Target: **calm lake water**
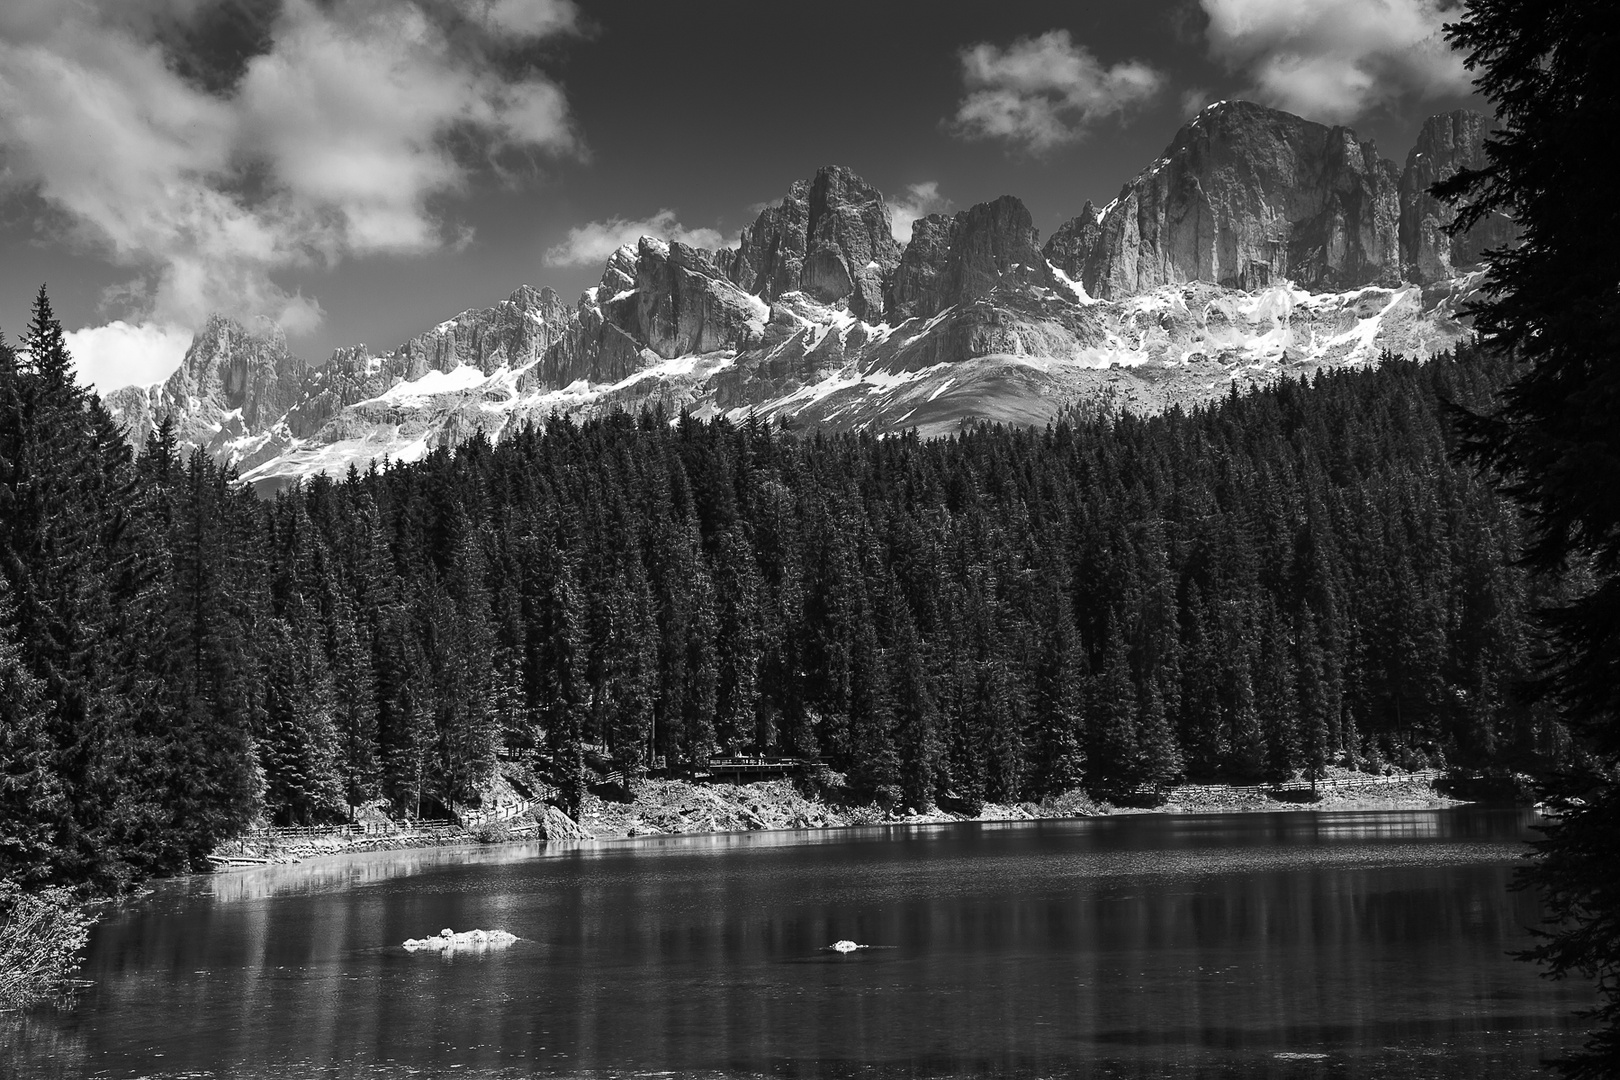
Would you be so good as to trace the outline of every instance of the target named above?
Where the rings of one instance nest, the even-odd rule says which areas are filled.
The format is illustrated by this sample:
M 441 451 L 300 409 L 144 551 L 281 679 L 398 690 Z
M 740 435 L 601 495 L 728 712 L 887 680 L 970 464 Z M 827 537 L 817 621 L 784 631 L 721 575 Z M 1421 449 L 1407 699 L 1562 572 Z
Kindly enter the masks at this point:
M 171 882 L 96 930 L 85 973 L 95 984 L 71 1014 L 39 1014 L 0 1035 L 0 1075 L 30 1077 L 758 1076 L 858 1078 L 967 1075 L 1152 1077 L 1501 1078 L 1535 1075 L 1540 1058 L 1573 1043 L 1569 1012 L 1586 1001 L 1578 987 L 1548 983 L 1504 954 L 1523 946 L 1539 912 L 1533 896 L 1507 890 L 1529 819 L 1524 814 L 1466 809 L 1425 812 L 1132 817 L 1081 821 L 765 833 L 381 854 Z M 523 939 L 507 950 L 478 955 L 408 954 L 399 943 L 446 928 L 504 928 Z M 842 937 L 874 947 L 842 956 L 824 948 Z

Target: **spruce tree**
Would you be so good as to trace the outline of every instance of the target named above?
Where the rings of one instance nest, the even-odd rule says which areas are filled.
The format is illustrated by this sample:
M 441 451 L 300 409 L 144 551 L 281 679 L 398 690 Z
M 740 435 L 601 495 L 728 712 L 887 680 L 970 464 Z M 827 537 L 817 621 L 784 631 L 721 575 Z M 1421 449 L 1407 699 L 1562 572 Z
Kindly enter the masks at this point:
M 15 613 L 9 581 L 0 574 L 0 822 L 0 880 L 32 884 L 50 880 L 61 855 L 59 843 L 70 813 L 54 768 L 48 721 L 51 708 L 41 681 L 28 670 L 15 637 Z
M 938 711 L 920 643 L 909 607 L 896 589 L 890 592 L 891 612 L 887 623 L 892 627 L 893 655 L 891 670 L 899 786 L 904 803 L 919 810 L 930 809 L 943 786 L 942 741 Z
M 1087 716 L 1089 725 L 1087 751 L 1088 787 L 1095 792 L 1112 795 L 1130 794 L 1142 781 L 1140 746 L 1137 733 L 1138 699 L 1127 656 L 1124 638 L 1117 619 L 1110 612 L 1103 637 L 1104 655 L 1092 681 Z
M 1620 912 L 1613 883 L 1620 854 L 1620 696 L 1614 672 L 1620 663 L 1620 522 L 1615 493 L 1620 487 L 1620 348 L 1620 253 L 1611 167 L 1591 148 L 1591 132 L 1610 130 L 1620 118 L 1620 71 L 1613 58 L 1620 41 L 1620 10 L 1614 5 L 1563 0 L 1534 4 L 1505 0 L 1470 0 L 1460 20 L 1447 29 L 1452 43 L 1465 52 L 1478 88 L 1496 104 L 1499 128 L 1486 142 L 1486 166 L 1461 172 L 1437 190 L 1460 204 L 1459 230 L 1500 212 L 1521 229 L 1518 244 L 1488 254 L 1484 302 L 1475 306 L 1475 327 L 1485 344 L 1524 366 L 1498 409 L 1467 424 L 1472 455 L 1495 470 L 1530 517 L 1534 532 L 1529 557 L 1546 572 L 1585 563 L 1594 571 L 1583 589 L 1553 617 L 1562 653 L 1544 685 L 1599 765 L 1550 793 L 1560 804 L 1560 818 L 1537 846 L 1531 877 L 1543 890 L 1553 927 L 1532 954 L 1556 977 L 1578 973 L 1598 980 L 1597 1026 L 1583 1049 L 1559 1065 L 1568 1078 L 1593 1078 L 1620 1075 Z

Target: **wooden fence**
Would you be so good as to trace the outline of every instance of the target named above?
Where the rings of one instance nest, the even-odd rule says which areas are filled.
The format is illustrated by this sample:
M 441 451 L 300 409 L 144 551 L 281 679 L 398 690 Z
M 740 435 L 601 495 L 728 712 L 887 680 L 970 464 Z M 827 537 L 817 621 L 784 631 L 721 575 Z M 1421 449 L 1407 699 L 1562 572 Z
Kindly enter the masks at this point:
M 463 829 L 471 830 L 487 824 L 507 822 L 519 817 L 545 802 L 545 798 L 530 798 L 483 808 L 474 809 L 451 806 L 450 813 Z

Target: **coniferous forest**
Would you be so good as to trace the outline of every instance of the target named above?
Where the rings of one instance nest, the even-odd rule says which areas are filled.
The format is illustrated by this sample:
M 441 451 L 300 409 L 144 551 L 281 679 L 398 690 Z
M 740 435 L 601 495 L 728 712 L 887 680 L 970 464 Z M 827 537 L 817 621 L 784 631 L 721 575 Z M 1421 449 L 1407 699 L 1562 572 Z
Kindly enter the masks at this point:
M 318 480 L 262 502 L 164 428 L 136 452 L 96 397 L 77 386 L 61 329 L 42 290 L 20 347 L 0 350 L 0 878 L 113 888 L 132 878 L 183 869 L 259 817 L 285 823 L 332 822 L 381 797 L 398 813 L 424 814 L 471 797 L 502 752 L 527 760 L 577 806 L 591 759 L 605 758 L 633 784 L 651 769 L 692 772 L 717 753 L 760 752 L 821 760 L 874 800 L 892 806 L 1034 800 L 1077 787 L 1118 798 L 1188 778 L 1273 779 L 1335 765 L 1436 764 L 1542 770 L 1568 752 L 1559 723 L 1519 692 L 1544 647 L 1532 614 L 1550 586 L 1515 566 L 1525 531 L 1518 511 L 1453 453 L 1456 410 L 1485 407 L 1516 371 L 1475 348 L 1423 364 L 1387 357 L 1377 368 L 1326 373 L 1151 418 L 1078 416 L 1039 431 L 983 427 L 947 440 L 788 432 L 765 425 L 647 414 L 533 427 L 493 445 L 481 438 L 419 462 Z

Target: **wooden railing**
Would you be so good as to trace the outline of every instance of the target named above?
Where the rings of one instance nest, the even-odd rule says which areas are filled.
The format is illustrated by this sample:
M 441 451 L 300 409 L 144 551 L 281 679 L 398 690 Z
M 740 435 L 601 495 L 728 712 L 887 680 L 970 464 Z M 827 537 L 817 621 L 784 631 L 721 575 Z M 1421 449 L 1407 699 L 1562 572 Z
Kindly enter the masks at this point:
M 471 829 L 488 824 L 510 821 L 549 801 L 555 800 L 559 794 L 558 789 L 543 784 L 538 786 L 533 797 L 476 809 L 454 806 L 449 807 L 452 816 L 463 828 Z
M 513 820 L 544 802 L 544 800 L 532 798 L 485 808 L 475 809 L 451 807 L 452 815 L 462 828 L 470 830 L 485 825 Z

